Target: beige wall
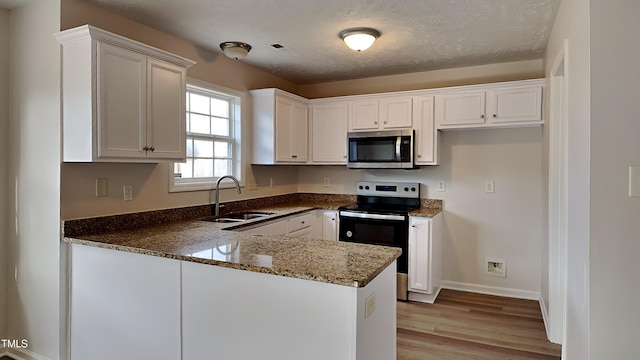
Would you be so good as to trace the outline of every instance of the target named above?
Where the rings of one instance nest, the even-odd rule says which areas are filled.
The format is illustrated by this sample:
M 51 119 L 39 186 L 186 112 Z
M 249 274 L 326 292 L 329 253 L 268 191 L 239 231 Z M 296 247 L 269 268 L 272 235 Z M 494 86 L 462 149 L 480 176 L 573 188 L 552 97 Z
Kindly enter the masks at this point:
M 7 338 L 12 339 L 27 339 L 29 347 L 25 351 L 17 350 L 23 358 L 31 358 L 31 352 L 52 360 L 60 359 L 61 336 L 64 332 L 60 304 L 60 212 L 59 184 L 60 178 L 60 108 L 60 56 L 59 45 L 52 34 L 59 29 L 59 2 L 55 0 L 41 0 L 10 10 L 10 69 L 11 77 L 10 154 L 11 158 L 8 170 L 11 186 L 9 204 L 11 220 L 9 224 L 9 239 L 10 269 L 15 270 L 16 280 L 10 277 L 8 300 Z
M 640 323 L 638 274 L 640 274 L 640 198 L 629 198 L 629 166 L 640 166 L 640 76 L 639 64 L 640 52 L 638 13 L 640 15 L 640 2 L 623 0 L 591 0 L 590 38 L 591 82 L 590 179 L 591 211 L 589 253 L 589 354 L 591 359 L 626 359 L 637 358 L 640 353 L 640 343 L 637 336 L 640 332 Z
M 590 178 L 593 173 L 590 169 L 589 161 L 590 157 L 590 91 L 591 87 L 589 29 L 590 15 L 589 2 L 578 0 L 562 0 L 547 48 L 545 63 L 545 71 L 549 73 L 554 62 L 561 52 L 565 39 L 568 39 L 568 53 L 565 58 L 568 63 L 568 164 L 568 208 L 567 281 L 563 352 L 566 359 L 589 359 L 589 286 L 590 192 Z M 592 358 L 617 358 L 605 356 Z
M 9 139 L 8 135 L 9 129 L 9 20 L 9 11 L 4 9 L 0 8 L 0 169 L 7 169 L 9 162 Z M 8 230 L 8 186 L 7 182 L 8 178 L 7 170 L 3 170 L 0 174 L 0 338 L 7 338 L 6 333 L 7 329 L 6 324 L 6 319 L 7 311 L 6 305 L 8 285 L 9 264 L 9 259 L 7 251 L 9 231 Z
M 340 81 L 299 86 L 299 94 L 308 98 L 315 98 L 373 93 L 412 90 L 464 85 L 469 85 L 496 82 L 531 79 L 544 77 L 543 60 L 534 60 L 474 66 L 454 69 L 447 69 L 406 74 L 375 77 L 353 80 Z
M 63 163 L 62 168 L 62 192 L 61 196 L 62 208 L 62 219 L 68 219 L 196 205 L 209 203 L 211 194 L 207 191 L 175 193 L 168 194 L 168 164 L 153 165 L 137 164 L 75 164 Z M 66 29 L 85 24 L 90 24 L 121 35 L 194 60 L 198 63 L 188 70 L 188 76 L 240 91 L 259 88 L 276 87 L 293 92 L 297 92 L 297 85 L 247 65 L 240 61 L 235 61 L 200 48 L 182 39 L 159 31 L 79 0 L 62 0 L 61 28 Z M 250 190 L 246 186 L 239 197 L 233 189 L 221 191 L 221 201 L 228 201 L 233 199 L 258 197 L 295 192 L 297 188 L 297 173 L 295 168 L 285 167 L 253 167 L 248 165 L 245 170 L 245 184 L 258 183 L 258 190 Z M 95 178 L 108 178 L 108 196 L 99 198 L 95 197 Z M 122 185 L 133 185 L 134 200 L 126 203 L 122 200 Z M 247 131 L 243 140 L 249 144 L 252 135 L 249 128 L 245 127 Z M 274 177 L 275 187 L 269 188 L 269 179 Z M 250 103 L 244 108 L 248 110 L 246 120 L 250 119 Z M 246 154 L 251 152 L 246 148 Z

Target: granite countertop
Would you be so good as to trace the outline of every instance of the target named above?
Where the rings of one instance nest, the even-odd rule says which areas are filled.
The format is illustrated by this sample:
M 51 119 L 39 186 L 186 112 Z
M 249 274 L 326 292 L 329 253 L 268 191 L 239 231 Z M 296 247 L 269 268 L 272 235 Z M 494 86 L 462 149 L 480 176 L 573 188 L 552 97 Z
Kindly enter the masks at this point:
M 336 210 L 339 206 L 347 204 L 344 200 L 332 201 L 312 199 L 304 199 L 275 205 L 255 203 L 255 207 L 245 207 L 244 211 L 250 210 L 273 213 L 267 217 L 236 223 L 219 223 L 202 220 L 205 216 L 193 219 L 92 234 L 67 234 L 62 236 L 65 242 L 176 259 L 263 273 L 297 278 L 354 287 L 364 287 L 396 259 L 400 256 L 402 250 L 398 248 L 324 240 L 295 238 L 286 236 L 256 235 L 241 232 L 241 228 L 315 209 Z M 423 209 L 414 211 L 411 216 L 435 216 L 441 209 Z M 92 227 L 94 219 L 88 219 Z M 70 228 L 63 223 L 63 229 Z

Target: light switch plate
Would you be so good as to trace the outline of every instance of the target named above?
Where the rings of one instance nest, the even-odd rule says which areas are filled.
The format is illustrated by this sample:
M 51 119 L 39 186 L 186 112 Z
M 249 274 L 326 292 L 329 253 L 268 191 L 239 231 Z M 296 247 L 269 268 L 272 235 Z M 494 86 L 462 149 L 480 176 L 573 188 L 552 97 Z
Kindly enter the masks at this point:
M 446 184 L 444 180 L 438 180 L 437 185 L 437 191 L 440 192 L 445 192 L 446 190 Z
M 629 166 L 629 196 L 632 197 L 640 197 L 640 167 Z
M 485 183 L 485 192 L 488 193 L 495 193 L 495 182 L 492 180 L 486 180 Z
M 96 181 L 96 197 L 103 197 L 107 196 L 107 179 L 105 178 L 97 178 Z

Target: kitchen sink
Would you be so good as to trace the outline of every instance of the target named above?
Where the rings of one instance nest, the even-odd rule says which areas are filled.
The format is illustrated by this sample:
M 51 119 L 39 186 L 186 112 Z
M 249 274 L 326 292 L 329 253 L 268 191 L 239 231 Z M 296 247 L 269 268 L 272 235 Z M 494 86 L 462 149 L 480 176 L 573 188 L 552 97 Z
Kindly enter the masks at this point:
M 254 211 L 250 212 L 234 213 L 224 215 L 217 217 L 212 217 L 204 219 L 205 221 L 209 221 L 221 223 L 231 223 L 242 222 L 248 220 L 265 217 L 274 214 L 267 212 L 259 212 Z

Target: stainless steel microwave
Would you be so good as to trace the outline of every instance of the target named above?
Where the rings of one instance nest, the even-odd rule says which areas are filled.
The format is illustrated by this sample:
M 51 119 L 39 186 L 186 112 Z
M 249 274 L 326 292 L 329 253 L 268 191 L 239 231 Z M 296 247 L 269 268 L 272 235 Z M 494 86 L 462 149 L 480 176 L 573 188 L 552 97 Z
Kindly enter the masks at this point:
M 371 132 L 349 132 L 347 135 L 347 149 L 348 153 L 347 164 L 347 168 L 372 169 L 414 169 L 414 130 L 406 129 L 408 130 L 394 130 Z

